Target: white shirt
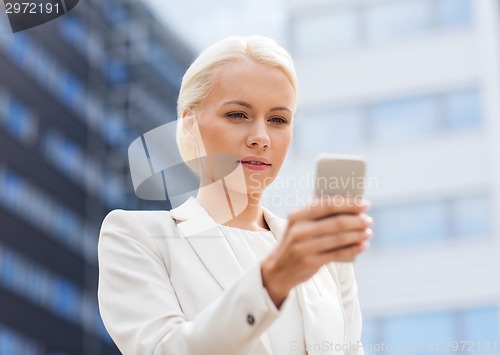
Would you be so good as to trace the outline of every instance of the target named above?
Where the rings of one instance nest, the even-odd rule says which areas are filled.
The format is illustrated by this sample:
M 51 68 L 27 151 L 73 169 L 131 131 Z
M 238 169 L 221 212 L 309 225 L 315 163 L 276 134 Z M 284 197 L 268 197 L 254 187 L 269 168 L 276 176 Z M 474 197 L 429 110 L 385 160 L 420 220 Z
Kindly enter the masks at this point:
M 302 315 L 295 288 L 293 288 L 279 310 L 275 310 L 280 313 L 278 318 L 271 324 L 267 331 L 274 355 L 289 355 L 291 354 L 304 355 L 304 332 Z M 221 225 L 220 226 L 221 230 L 232 250 L 236 258 L 245 271 L 251 266 L 261 262 L 264 257 L 268 255 L 277 244 L 277 240 L 271 231 L 252 231 Z

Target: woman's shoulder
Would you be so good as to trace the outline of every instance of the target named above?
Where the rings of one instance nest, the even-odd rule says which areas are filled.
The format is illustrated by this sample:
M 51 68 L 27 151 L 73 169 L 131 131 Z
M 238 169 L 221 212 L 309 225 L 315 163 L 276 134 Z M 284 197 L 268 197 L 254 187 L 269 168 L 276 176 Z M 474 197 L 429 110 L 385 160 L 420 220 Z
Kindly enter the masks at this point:
M 111 229 L 129 233 L 131 231 L 144 230 L 153 232 L 158 229 L 163 229 L 175 226 L 175 222 L 171 219 L 170 211 L 164 210 L 130 210 L 116 209 L 109 212 L 104 219 L 101 226 L 101 232 Z
M 116 220 L 125 221 L 132 219 L 155 219 L 169 217 L 171 212 L 167 210 L 132 210 L 116 209 L 112 210 L 105 216 L 104 221 L 112 220 Z

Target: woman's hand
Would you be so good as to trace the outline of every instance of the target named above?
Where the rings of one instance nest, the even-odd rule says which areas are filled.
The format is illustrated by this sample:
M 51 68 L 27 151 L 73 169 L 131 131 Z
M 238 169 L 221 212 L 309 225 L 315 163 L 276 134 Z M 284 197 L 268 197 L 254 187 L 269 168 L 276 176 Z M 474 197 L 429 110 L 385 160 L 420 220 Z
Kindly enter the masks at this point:
M 334 261 L 345 262 L 353 261 L 356 256 L 367 248 L 372 234 L 370 227 L 372 223 L 372 219 L 364 213 L 369 205 L 367 201 L 357 202 L 353 199 L 344 198 L 339 196 L 332 197 L 326 196 L 308 205 L 289 214 L 287 227 L 279 244 L 262 262 L 261 266 L 263 283 L 275 305 L 279 308 L 291 289 L 296 285 L 307 280 L 315 274 L 321 266 Z

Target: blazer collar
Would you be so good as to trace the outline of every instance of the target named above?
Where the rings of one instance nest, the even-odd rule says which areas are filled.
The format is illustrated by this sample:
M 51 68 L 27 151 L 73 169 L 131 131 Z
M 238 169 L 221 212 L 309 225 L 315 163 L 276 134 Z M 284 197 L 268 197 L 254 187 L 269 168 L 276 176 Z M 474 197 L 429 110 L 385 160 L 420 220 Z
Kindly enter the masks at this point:
M 187 201 L 170 211 L 172 217 L 178 221 L 178 227 L 183 233 L 184 238 L 202 234 L 205 232 L 212 231 L 219 226 L 217 223 L 208 213 L 194 197 L 190 197 Z M 277 240 L 280 240 L 286 228 L 287 220 L 274 214 L 266 208 L 262 207 L 264 218 Z

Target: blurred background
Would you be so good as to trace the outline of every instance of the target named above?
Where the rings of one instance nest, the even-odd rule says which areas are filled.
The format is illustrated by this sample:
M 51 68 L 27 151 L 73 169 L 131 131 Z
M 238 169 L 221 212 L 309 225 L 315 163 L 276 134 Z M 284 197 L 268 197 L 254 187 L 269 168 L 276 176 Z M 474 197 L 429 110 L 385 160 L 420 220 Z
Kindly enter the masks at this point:
M 144 201 L 134 195 L 126 154 L 129 144 L 144 133 L 175 118 L 176 97 L 183 72 L 202 48 L 230 34 L 261 34 L 273 37 L 293 54 L 298 72 L 301 93 L 294 129 L 294 141 L 280 176 L 285 182 L 270 188 L 263 202 L 282 217 L 311 194 L 315 160 L 319 152 L 361 154 L 367 159 L 369 182 L 366 193 L 371 202 L 375 233 L 371 248 L 355 262 L 364 319 L 363 338 L 366 353 L 500 354 L 500 0 L 287 0 L 257 1 L 81 0 L 73 10 L 49 23 L 13 34 L 1 3 L 0 22 L 0 354 L 119 354 L 99 319 L 96 296 L 98 272 L 96 250 L 100 222 L 111 209 L 169 209 L 168 203 Z

